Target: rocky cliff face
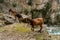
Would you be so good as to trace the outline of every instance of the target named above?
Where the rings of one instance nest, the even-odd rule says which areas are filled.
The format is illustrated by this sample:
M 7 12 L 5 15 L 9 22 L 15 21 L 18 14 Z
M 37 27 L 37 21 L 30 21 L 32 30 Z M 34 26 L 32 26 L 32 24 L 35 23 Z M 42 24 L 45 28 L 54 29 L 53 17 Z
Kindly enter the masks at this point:
M 59 13 L 60 9 L 60 0 L 0 0 L 0 12 L 6 14 L 4 13 L 9 14 L 8 10 L 11 8 L 12 9 L 18 11 L 16 12 L 28 13 L 29 14 L 30 13 L 31 15 L 30 11 L 34 9 L 41 10 L 41 9 L 45 9 L 46 7 L 44 6 L 48 3 L 46 2 L 50 2 L 51 6 L 52 5 L 50 9 L 48 9 L 52 11 L 47 11 L 47 14 L 50 15 L 52 22 L 53 22 L 57 19 L 54 17 L 57 17 L 55 16 L 59 14 L 60 16 L 60 11 Z M 36 12 L 39 13 L 39 17 L 43 16 L 42 15 L 42 13 L 40 12 Z

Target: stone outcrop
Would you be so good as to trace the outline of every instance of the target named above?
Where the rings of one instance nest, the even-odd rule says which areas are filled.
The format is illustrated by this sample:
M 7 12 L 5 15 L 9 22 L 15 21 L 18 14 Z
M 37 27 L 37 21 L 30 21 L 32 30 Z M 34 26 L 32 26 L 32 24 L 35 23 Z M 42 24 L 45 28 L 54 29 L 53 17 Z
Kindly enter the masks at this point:
M 59 12 L 60 8 L 60 1 L 58 0 L 4 0 L 4 2 L 2 3 L 0 3 L 0 12 L 4 13 L 5 14 L 9 14 L 8 10 L 11 8 L 11 9 L 16 10 L 16 11 L 22 13 L 20 12 L 25 13 L 25 12 L 28 13 L 30 15 L 31 15 L 30 11 L 34 9 L 40 10 L 46 8 L 45 5 L 48 3 L 46 2 L 53 1 L 51 2 L 52 6 L 50 9 L 52 9 L 50 13 L 48 12 L 51 18 L 52 22 L 54 21 L 57 14 L 60 14 L 60 10 Z M 6 15 L 6 18 L 9 18 L 9 21 L 10 21 L 10 18 L 9 17 L 10 17 L 14 18 L 12 16 L 7 17 Z M 42 13 L 40 13 L 39 17 L 42 16 Z M 28 4 L 28 2 L 31 2 L 31 5 Z M 28 12 L 26 12 L 27 9 Z M 11 19 L 13 20 L 15 19 Z M 52 16 L 54 17 L 51 17 Z M 12 22 L 13 22 L 14 21 L 12 21 Z M 7 20 L 8 20 L 8 19 L 7 19 Z
M 0 26 L 6 25 L 7 24 L 11 24 L 17 22 L 19 21 L 14 19 L 16 18 L 14 16 L 2 13 L 0 13 Z

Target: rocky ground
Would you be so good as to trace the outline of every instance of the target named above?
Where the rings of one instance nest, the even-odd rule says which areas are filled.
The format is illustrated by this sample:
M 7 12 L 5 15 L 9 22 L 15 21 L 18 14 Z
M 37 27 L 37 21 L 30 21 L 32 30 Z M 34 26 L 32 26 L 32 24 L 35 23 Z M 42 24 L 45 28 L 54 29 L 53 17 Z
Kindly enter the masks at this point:
M 30 26 L 27 26 L 27 24 L 23 24 L 23 23 L 15 23 L 16 24 L 8 25 L 8 26 L 0 27 L 0 40 L 60 40 L 60 38 L 59 38 L 60 36 L 57 35 L 49 35 L 45 28 L 43 27 L 43 30 L 42 33 L 40 33 L 35 30 L 33 33 L 30 29 Z M 35 29 L 36 29 L 36 28 Z

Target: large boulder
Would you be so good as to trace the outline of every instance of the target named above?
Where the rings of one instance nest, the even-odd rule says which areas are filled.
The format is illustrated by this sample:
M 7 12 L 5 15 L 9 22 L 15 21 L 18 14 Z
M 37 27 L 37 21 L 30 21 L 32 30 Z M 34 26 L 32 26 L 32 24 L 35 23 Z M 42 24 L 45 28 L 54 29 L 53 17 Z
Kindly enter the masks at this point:
M 14 23 L 19 21 L 14 19 L 16 18 L 15 17 L 11 15 L 5 14 L 4 15 L 4 19 L 7 21 L 5 23 L 9 24 Z
M 8 24 L 12 24 L 19 21 L 18 20 L 17 18 L 15 21 L 15 17 L 11 15 L 2 13 L 0 13 L 0 26 L 7 25 Z

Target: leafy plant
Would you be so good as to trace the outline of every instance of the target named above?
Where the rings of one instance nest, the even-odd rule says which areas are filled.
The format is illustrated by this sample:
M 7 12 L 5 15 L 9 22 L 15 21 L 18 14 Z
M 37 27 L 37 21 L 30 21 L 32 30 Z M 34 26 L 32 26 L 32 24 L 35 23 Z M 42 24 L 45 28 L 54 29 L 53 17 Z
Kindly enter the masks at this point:
M 37 18 L 40 14 L 39 15 L 39 10 L 35 9 L 31 10 L 32 15 L 32 19 L 35 18 Z
M 32 6 L 33 2 L 32 4 L 32 0 L 28 0 L 28 5 Z
M 15 3 L 12 4 L 14 8 L 15 7 L 18 5 Z
M 28 14 L 28 10 L 26 9 L 24 9 L 24 13 L 27 15 Z
M 48 12 L 50 15 L 49 10 L 51 7 L 51 3 L 50 2 L 46 2 L 48 3 L 44 6 L 46 7 L 41 10 L 42 16 L 44 19 L 46 16 Z
M 55 17 L 56 19 L 56 21 L 54 21 L 58 24 L 60 24 L 60 14 L 59 14 Z
M 40 12 L 42 13 L 42 17 L 46 20 L 45 23 L 46 23 L 49 24 L 47 23 L 51 24 L 50 13 L 51 13 L 51 9 L 50 9 L 52 6 L 51 2 L 47 2 L 45 5 L 45 8 L 41 9 Z M 47 14 L 48 12 L 48 16 Z M 50 10 L 50 11 L 49 12 L 49 10 Z M 46 19 L 46 17 L 47 17 L 47 18 Z

